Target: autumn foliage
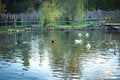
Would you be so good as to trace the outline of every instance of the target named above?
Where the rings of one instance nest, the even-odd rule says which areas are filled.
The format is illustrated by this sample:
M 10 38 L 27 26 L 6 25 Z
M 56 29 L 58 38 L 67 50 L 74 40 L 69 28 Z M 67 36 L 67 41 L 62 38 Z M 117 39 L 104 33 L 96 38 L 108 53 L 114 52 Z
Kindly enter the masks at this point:
M 0 0 L 0 13 L 2 13 L 6 12 L 5 6 L 2 2 L 2 0 Z

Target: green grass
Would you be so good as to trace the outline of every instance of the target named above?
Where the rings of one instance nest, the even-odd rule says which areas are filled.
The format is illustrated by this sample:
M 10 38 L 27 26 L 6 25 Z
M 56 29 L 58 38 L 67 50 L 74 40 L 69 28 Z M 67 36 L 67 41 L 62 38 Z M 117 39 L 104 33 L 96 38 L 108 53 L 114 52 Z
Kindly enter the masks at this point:
M 0 30 L 7 30 L 9 29 L 14 30 L 27 28 L 32 26 L 24 25 L 18 25 L 16 26 L 2 26 L 1 25 Z
M 48 25 L 44 27 L 43 26 L 38 24 L 26 25 L 20 25 L 12 26 L 14 25 L 8 26 L 2 26 L 1 25 L 0 30 L 9 30 L 7 29 L 15 30 L 19 29 L 32 28 L 64 28 L 68 27 L 66 28 L 73 27 L 87 27 L 92 24 L 94 24 L 105 21 L 106 22 L 120 23 L 120 19 L 108 20 L 94 19 L 88 19 L 86 20 L 82 20 L 78 22 L 74 22 L 69 25 L 64 24 L 60 24 Z
M 80 23 L 81 24 L 77 24 L 63 25 L 57 25 L 59 24 L 53 25 L 49 25 L 44 27 L 38 24 L 36 25 L 37 24 L 29 25 L 20 25 L 12 26 L 14 25 L 10 26 L 2 26 L 1 25 L 0 30 L 10 30 L 8 29 L 15 30 L 19 30 L 17 29 L 21 30 L 19 29 L 32 28 L 64 28 L 68 27 L 66 28 L 73 27 L 84 27 L 88 26 L 88 24 Z
M 20 29 L 25 29 L 25 28 L 69 28 L 69 27 L 74 27 L 74 28 L 77 27 L 78 28 L 78 27 L 88 27 L 88 26 L 90 27 L 89 25 L 91 25 L 91 24 L 95 24 L 100 22 L 103 22 L 103 20 L 100 19 L 87 19 L 87 20 L 82 20 L 78 22 L 77 21 L 70 24 L 70 25 L 66 25 L 66 24 L 54 24 L 54 25 L 48 25 L 44 27 L 42 25 L 39 25 L 39 24 L 31 24 L 31 25 L 16 25 L 16 26 L 11 25 L 11 26 L 2 26 L 0 27 L 0 30 L 8 30 L 11 29 L 11 30 L 18 30 L 19 29 L 20 30 Z M 120 20 L 112 20 L 111 22 L 120 22 Z M 107 22 L 107 21 L 106 22 Z M 110 22 L 110 21 L 109 22 Z

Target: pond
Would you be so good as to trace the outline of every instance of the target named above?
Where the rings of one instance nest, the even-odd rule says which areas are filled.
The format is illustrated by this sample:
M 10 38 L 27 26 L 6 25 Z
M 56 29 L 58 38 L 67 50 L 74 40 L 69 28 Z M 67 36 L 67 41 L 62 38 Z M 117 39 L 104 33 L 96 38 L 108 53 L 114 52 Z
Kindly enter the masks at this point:
M 106 32 L 96 30 L 96 31 L 89 30 L 83 31 L 77 31 L 71 30 L 69 31 L 45 31 L 33 32 L 13 33 L 1 33 L 0 36 L 0 80 L 120 80 L 120 40 L 119 33 L 104 33 Z M 54 43 L 51 43 L 51 40 L 55 40 Z M 75 41 L 79 41 L 76 44 Z

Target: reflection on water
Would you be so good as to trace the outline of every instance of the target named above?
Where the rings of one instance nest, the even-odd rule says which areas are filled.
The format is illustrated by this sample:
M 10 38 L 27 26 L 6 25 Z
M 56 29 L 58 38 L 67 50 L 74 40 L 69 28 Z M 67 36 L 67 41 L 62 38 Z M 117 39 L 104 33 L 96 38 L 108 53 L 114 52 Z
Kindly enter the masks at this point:
M 0 34 L 0 80 L 111 80 L 109 79 L 119 80 L 120 78 L 120 40 L 119 33 L 106 33 L 99 31 L 45 31 L 41 32 L 36 32 L 20 33 L 16 33 L 8 34 L 6 33 Z M 116 54 L 111 53 L 107 54 L 109 49 L 114 49 Z M 79 44 L 75 44 L 75 40 L 80 40 L 83 41 Z M 55 39 L 57 43 L 51 44 L 51 40 Z M 90 36 L 86 37 L 86 34 Z M 86 45 L 88 45 L 88 49 L 87 49 Z

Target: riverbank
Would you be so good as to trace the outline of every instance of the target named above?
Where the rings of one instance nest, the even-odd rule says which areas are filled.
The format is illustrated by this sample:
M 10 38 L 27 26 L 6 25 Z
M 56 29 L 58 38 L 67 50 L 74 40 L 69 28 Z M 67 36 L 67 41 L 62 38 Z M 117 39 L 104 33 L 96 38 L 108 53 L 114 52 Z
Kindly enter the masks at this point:
M 73 30 L 97 30 L 102 28 L 100 27 L 94 27 L 85 25 L 83 26 L 84 25 L 78 26 L 72 26 L 68 25 L 62 26 L 57 27 L 59 26 L 53 26 L 55 27 L 49 26 L 50 27 L 46 26 L 48 27 L 44 27 L 37 25 L 21 25 L 17 26 L 5 26 L 0 28 L 0 33 L 4 33 L 9 32 L 7 33 L 18 32 L 25 32 L 38 31 L 55 31 L 53 30 L 58 31 L 63 31 L 68 30 L 66 31 Z
M 43 26 L 39 24 L 35 24 L 23 25 L 17 25 L 3 26 L 0 27 L 0 33 L 8 32 L 12 33 L 10 32 L 24 32 L 27 31 L 25 32 L 36 31 L 46 31 L 44 30 L 48 31 L 51 30 L 49 31 L 56 30 L 60 31 L 69 30 L 99 30 L 103 29 L 102 25 L 103 27 L 105 23 L 108 22 L 108 23 L 111 22 L 115 23 L 120 21 L 119 19 L 113 20 L 109 20 L 111 21 L 106 20 L 92 19 L 86 19 L 88 20 L 83 20 L 77 24 L 74 23 L 70 25 L 61 24 L 63 25 L 55 24 L 54 25 L 48 24 L 47 26 L 43 27 Z

